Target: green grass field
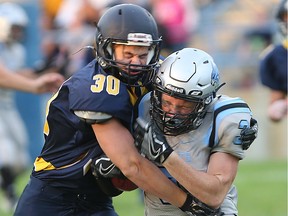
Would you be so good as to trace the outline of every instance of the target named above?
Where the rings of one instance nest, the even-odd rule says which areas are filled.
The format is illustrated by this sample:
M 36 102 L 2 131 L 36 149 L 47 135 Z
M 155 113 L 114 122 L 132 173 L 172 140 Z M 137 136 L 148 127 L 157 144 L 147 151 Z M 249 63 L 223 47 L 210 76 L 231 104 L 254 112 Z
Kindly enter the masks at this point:
M 287 161 L 264 161 L 258 162 L 244 161 L 240 162 L 239 171 L 235 183 L 237 186 L 239 195 L 238 206 L 240 216 L 287 216 Z M 138 190 L 130 192 L 126 192 L 114 199 L 114 204 L 117 211 L 120 216 L 143 216 L 143 205 L 140 198 L 140 194 Z M 18 179 L 18 191 L 21 192 L 27 181 L 28 175 L 27 173 Z M 0 216 L 11 216 L 12 213 L 5 212 L 0 209 Z M 3 200 L 0 193 L 0 207 Z

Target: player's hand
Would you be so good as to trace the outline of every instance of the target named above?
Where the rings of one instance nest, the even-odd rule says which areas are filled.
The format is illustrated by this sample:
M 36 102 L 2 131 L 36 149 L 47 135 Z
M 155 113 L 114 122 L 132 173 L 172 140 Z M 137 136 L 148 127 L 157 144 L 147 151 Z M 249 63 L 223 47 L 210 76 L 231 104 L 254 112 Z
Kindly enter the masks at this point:
M 96 183 L 101 190 L 108 196 L 113 197 L 120 195 L 123 191 L 115 187 L 112 182 L 111 179 L 115 177 L 120 178 L 124 177 L 124 176 L 120 170 L 120 169 L 116 167 L 110 159 L 104 154 L 92 160 L 91 169 L 92 173 L 95 177 L 96 181 Z
M 52 92 L 56 92 L 63 82 L 64 82 L 65 78 L 61 75 L 57 73 L 53 72 L 49 72 L 49 73 L 44 74 L 35 79 L 35 93 L 39 94 L 41 93 Z
M 133 132 L 136 147 L 137 147 L 141 154 L 142 154 L 150 160 L 155 162 L 161 164 L 168 158 L 173 151 L 173 150 L 169 145 L 164 135 L 163 134 L 155 124 L 153 121 L 147 122 L 141 118 L 137 118 L 134 127 L 134 134 Z
M 287 114 L 288 110 L 288 100 L 286 99 L 279 99 L 270 104 L 268 108 L 268 116 L 272 121 L 277 122 L 281 121 Z
M 195 216 L 195 215 L 200 216 L 219 216 L 221 215 L 220 208 L 214 209 L 216 208 L 212 208 L 207 205 L 199 200 L 195 197 L 190 194 L 187 194 L 187 197 L 185 202 L 182 207 L 179 208 L 188 215 Z
M 92 174 L 97 178 L 103 177 L 106 178 L 115 178 L 113 177 L 120 178 L 125 178 L 125 177 L 119 168 L 115 166 L 115 164 L 104 154 L 94 159 L 93 158 L 91 166 Z
M 240 134 L 240 139 L 242 143 L 242 146 L 243 150 L 247 150 L 253 142 L 257 137 L 258 133 L 258 123 L 256 119 L 252 118 L 251 117 L 250 123 L 250 127 L 247 127 L 243 128 Z

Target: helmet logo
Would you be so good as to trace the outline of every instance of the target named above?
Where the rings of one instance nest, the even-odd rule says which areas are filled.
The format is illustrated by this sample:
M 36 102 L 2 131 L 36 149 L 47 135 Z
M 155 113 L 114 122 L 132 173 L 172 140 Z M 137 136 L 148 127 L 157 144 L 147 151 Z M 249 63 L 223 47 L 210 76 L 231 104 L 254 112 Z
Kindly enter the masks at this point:
M 129 33 L 127 37 L 128 43 L 128 45 L 134 45 L 145 46 L 149 46 L 151 45 L 153 40 L 152 41 L 152 36 L 150 34 L 140 33 Z
M 219 82 L 219 75 L 218 70 L 214 68 L 213 72 L 212 70 L 211 79 L 211 85 L 214 86 L 218 84 Z
M 171 90 L 171 91 L 176 93 L 185 94 L 185 89 L 173 86 L 174 85 L 168 84 L 166 85 L 166 89 Z
M 195 96 L 199 96 L 202 95 L 202 91 L 198 90 L 193 90 L 189 92 L 189 95 Z

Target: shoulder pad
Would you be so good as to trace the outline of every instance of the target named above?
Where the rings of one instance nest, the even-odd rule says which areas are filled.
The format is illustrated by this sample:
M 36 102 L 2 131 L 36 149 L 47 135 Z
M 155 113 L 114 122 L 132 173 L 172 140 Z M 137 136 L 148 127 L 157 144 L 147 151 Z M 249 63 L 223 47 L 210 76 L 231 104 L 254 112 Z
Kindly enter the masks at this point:
M 85 111 L 74 111 L 75 115 L 76 115 L 82 120 L 89 124 L 96 124 L 105 122 L 111 119 L 112 117 L 112 116 L 106 113 L 99 112 Z

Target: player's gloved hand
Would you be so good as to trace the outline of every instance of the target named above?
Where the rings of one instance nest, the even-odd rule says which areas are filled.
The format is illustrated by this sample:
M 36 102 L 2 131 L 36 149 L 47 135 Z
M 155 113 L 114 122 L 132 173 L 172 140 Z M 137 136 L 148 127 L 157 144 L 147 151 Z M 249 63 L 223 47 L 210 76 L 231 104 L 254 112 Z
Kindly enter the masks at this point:
M 92 160 L 91 169 L 93 175 L 95 176 L 96 182 L 100 189 L 107 195 L 111 197 L 114 197 L 119 195 L 124 192 L 123 191 L 116 188 L 113 184 L 111 180 L 113 178 L 126 178 L 118 167 L 117 168 L 110 159 L 104 154 Z
M 216 208 L 212 208 L 207 205 L 199 200 L 197 198 L 190 194 L 187 194 L 187 197 L 185 202 L 182 207 L 179 208 L 188 215 L 195 216 L 219 216 L 221 215 L 220 208 L 214 209 Z
M 247 150 L 253 142 L 257 137 L 258 133 L 258 123 L 256 119 L 252 118 L 251 117 L 250 123 L 250 127 L 247 127 L 243 128 L 240 134 L 240 139 L 242 142 L 242 146 L 243 150 Z
M 104 154 L 99 157 L 93 159 L 92 162 L 91 167 L 92 173 L 97 179 L 97 177 L 112 178 L 116 177 L 117 178 L 126 178 L 118 167 L 116 167 L 114 163 Z
M 138 149 L 144 156 L 150 160 L 155 162 L 161 164 L 168 158 L 173 151 L 173 150 L 169 145 L 164 135 L 163 134 L 155 124 L 153 121 L 147 122 L 143 119 L 139 117 L 139 118 L 136 119 L 136 122 L 134 126 L 134 136 L 135 144 Z

